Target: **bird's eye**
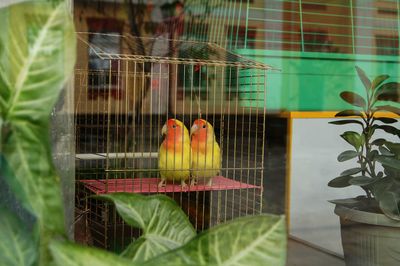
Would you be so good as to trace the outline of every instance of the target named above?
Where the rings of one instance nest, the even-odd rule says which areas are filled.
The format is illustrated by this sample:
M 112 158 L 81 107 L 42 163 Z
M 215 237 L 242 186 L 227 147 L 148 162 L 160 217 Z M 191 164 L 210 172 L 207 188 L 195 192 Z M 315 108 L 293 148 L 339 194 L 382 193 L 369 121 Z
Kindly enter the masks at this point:
M 176 128 L 176 125 L 173 125 L 172 128 Z
M 203 125 L 202 128 L 206 128 L 206 125 Z

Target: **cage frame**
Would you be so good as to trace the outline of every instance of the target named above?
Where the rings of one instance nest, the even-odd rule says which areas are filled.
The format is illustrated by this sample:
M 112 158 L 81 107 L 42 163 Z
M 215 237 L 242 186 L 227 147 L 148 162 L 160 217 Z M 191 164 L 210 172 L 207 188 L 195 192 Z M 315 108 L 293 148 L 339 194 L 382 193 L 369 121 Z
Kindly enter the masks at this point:
M 85 45 L 88 50 L 92 50 L 98 58 L 109 62 L 110 67 L 108 72 L 101 72 L 109 77 L 109 89 L 111 89 L 112 83 L 111 81 L 113 73 L 112 68 L 112 61 L 117 59 L 118 65 L 118 73 L 120 70 L 120 64 L 125 62 L 126 64 L 133 63 L 135 67 L 133 73 L 135 83 L 138 72 L 144 80 L 152 77 L 153 73 L 145 73 L 145 63 L 167 65 L 169 69 L 166 75 L 170 83 L 171 75 L 178 76 L 178 66 L 182 65 L 187 66 L 192 69 L 192 74 L 195 67 L 199 67 L 201 72 L 202 67 L 206 67 L 207 71 L 209 67 L 214 67 L 215 72 L 218 67 L 224 70 L 231 68 L 236 69 L 236 79 L 239 80 L 239 70 L 249 70 L 255 69 L 263 73 L 256 77 L 258 80 L 262 75 L 264 78 L 260 89 L 257 94 L 261 91 L 263 107 L 253 107 L 256 111 L 257 116 L 256 118 L 258 123 L 258 115 L 262 115 L 262 128 L 258 129 L 262 132 L 262 145 L 259 149 L 264 153 L 265 147 L 265 133 L 266 101 L 266 81 L 267 71 L 274 69 L 270 66 L 232 53 L 221 47 L 216 44 L 204 42 L 174 40 L 161 38 L 134 37 L 128 34 L 121 35 L 119 34 L 111 34 L 80 32 L 78 34 L 78 40 Z M 160 40 L 167 42 L 176 42 L 180 44 L 198 45 L 199 44 L 211 50 L 216 50 L 218 55 L 216 59 L 210 60 L 202 57 L 201 53 L 193 56 L 197 58 L 186 57 L 182 58 L 174 56 L 166 56 L 142 55 L 122 53 L 107 53 L 100 47 L 93 47 L 83 36 L 88 36 L 92 34 L 126 38 L 130 42 L 134 42 L 134 44 L 146 42 L 154 42 Z M 196 208 L 196 212 L 198 209 L 198 204 L 203 205 L 202 212 L 202 224 L 198 227 L 197 214 L 194 222 L 196 228 L 205 229 L 224 220 L 226 221 L 229 216 L 235 217 L 233 206 L 232 209 L 232 214 L 227 214 L 227 206 L 225 206 L 225 218 L 220 217 L 219 203 L 224 200 L 227 205 L 228 195 L 228 191 L 227 187 L 221 187 L 214 189 L 210 189 L 206 187 L 191 190 L 190 187 L 186 190 L 180 189 L 174 184 L 169 189 L 152 191 L 142 191 L 142 186 L 140 189 L 143 194 L 158 194 L 162 193 L 170 196 L 181 203 L 185 200 L 183 193 L 188 193 L 188 202 L 191 198 L 190 193 L 194 193 Z M 142 167 L 138 169 L 134 168 L 130 169 L 126 168 L 120 169 L 114 169 L 110 164 L 110 159 L 118 160 L 122 158 L 129 159 L 156 159 L 159 153 L 151 151 L 147 152 L 143 151 L 135 152 L 112 152 L 107 143 L 106 152 L 84 153 L 79 153 L 75 156 L 77 160 L 105 160 L 104 171 L 105 179 L 99 180 L 101 184 L 106 179 L 103 191 L 98 185 L 90 184 L 79 179 L 78 184 L 85 187 L 81 189 L 77 191 L 87 191 L 84 193 L 93 194 L 109 193 L 110 180 L 115 180 L 109 177 L 117 173 L 123 174 L 146 171 Z M 259 190 L 261 200 L 258 208 L 260 213 L 263 207 L 262 198 L 264 167 L 264 159 L 265 155 L 262 155 L 261 162 L 261 167 L 256 166 L 252 167 L 243 165 L 243 157 L 240 161 L 241 163 L 240 167 L 236 167 L 236 160 L 233 167 L 221 167 L 226 171 L 233 171 L 234 175 L 236 171 L 240 171 L 240 181 L 242 182 L 243 171 L 247 171 L 247 180 L 243 183 L 249 186 L 239 185 L 232 189 L 240 191 L 239 200 L 239 205 L 242 206 L 242 190 L 246 190 L 247 196 L 245 202 L 249 201 L 249 189 Z M 249 113 L 244 111 L 245 107 L 238 107 L 238 99 L 236 99 L 236 106 L 229 103 L 226 108 L 230 108 L 234 109 L 235 119 L 234 124 L 235 128 L 234 153 L 236 153 L 236 129 L 238 124 L 244 123 L 246 115 L 252 116 L 252 108 L 250 104 Z M 112 121 L 112 116 L 118 115 L 118 112 L 113 114 L 111 106 L 112 97 L 109 96 L 106 101 L 107 107 L 102 115 L 107 122 L 106 134 L 107 142 L 111 134 L 111 130 L 110 121 Z M 214 208 L 212 193 L 214 190 L 217 194 L 218 201 L 216 223 L 210 221 L 208 226 L 205 226 L 205 222 L 204 217 Z M 222 128 L 219 136 L 220 140 L 220 146 L 224 148 L 224 135 L 224 123 L 228 123 L 228 133 L 229 131 L 229 120 L 231 113 L 228 113 L 228 121 L 224 121 L 224 114 L 225 109 L 221 107 L 221 111 L 217 114 L 221 116 L 220 127 Z M 249 181 L 249 173 L 251 170 L 260 171 L 260 184 L 252 186 Z M 107 228 L 110 226 L 108 218 L 104 220 L 104 231 L 102 235 L 104 238 L 104 247 L 109 248 L 108 237 Z M 112 207 L 106 204 L 102 207 L 101 216 L 105 217 L 109 215 L 116 215 Z M 90 206 L 94 206 L 97 204 L 102 204 L 93 199 L 89 200 L 85 197 L 85 201 L 82 205 L 85 210 Z M 177 84 L 178 82 L 176 78 L 173 84 L 168 84 L 170 94 L 176 94 Z M 176 108 L 176 101 L 175 104 L 175 112 L 171 112 L 167 110 L 166 118 L 176 118 L 179 113 Z M 86 64 L 86 68 L 78 65 L 76 69 L 76 75 L 80 72 L 90 71 Z M 193 82 L 191 85 L 190 105 L 190 110 L 193 111 Z M 237 121 L 238 108 L 243 108 L 242 121 Z M 214 108 L 212 122 L 216 121 L 215 117 L 216 113 L 215 108 L 215 94 L 214 96 Z M 251 148 L 249 144 L 247 149 L 248 159 L 250 163 L 250 156 Z M 141 71 L 137 71 L 136 66 L 141 63 L 143 67 Z M 221 55 L 227 55 L 229 60 L 222 60 Z M 79 100 L 74 111 L 78 114 L 79 104 Z M 209 90 L 208 86 L 208 71 L 207 73 L 207 99 Z M 256 193 L 254 192 L 253 204 L 255 210 L 255 201 Z M 242 155 L 245 151 L 243 149 L 243 141 L 242 139 L 241 148 Z M 221 161 L 223 160 L 224 152 L 221 148 Z M 210 204 L 209 210 L 205 210 L 205 204 Z M 132 190 L 122 189 L 123 191 L 136 193 Z M 77 82 L 78 86 L 84 86 L 83 82 Z M 208 115 L 208 103 L 207 101 L 206 120 Z M 173 53 L 176 45 L 168 53 Z M 252 81 L 254 76 L 246 77 Z M 145 47 L 136 48 L 144 51 Z M 201 109 L 201 104 L 198 102 L 198 108 Z M 244 214 L 248 214 L 247 206 Z M 245 137 L 242 130 L 241 138 Z M 224 195 L 220 195 L 224 189 L 225 191 Z M 225 146 L 229 147 L 229 137 L 228 142 Z M 235 191 L 232 195 L 234 202 Z M 138 38 L 143 40 L 137 43 Z M 199 95 L 201 86 L 199 82 Z M 119 82 L 116 89 L 119 90 Z M 133 117 L 138 114 L 132 113 Z M 183 102 L 183 109 L 186 104 Z M 192 111 L 189 116 L 192 118 Z M 154 168 L 147 171 L 154 171 Z M 248 130 L 250 131 L 250 121 Z M 208 191 L 211 196 L 207 196 Z M 86 78 L 88 78 L 89 72 L 88 72 Z M 226 160 L 229 159 L 227 154 Z M 200 73 L 199 79 L 202 77 Z M 127 80 L 129 75 L 126 75 Z M 255 165 L 258 165 L 256 160 Z

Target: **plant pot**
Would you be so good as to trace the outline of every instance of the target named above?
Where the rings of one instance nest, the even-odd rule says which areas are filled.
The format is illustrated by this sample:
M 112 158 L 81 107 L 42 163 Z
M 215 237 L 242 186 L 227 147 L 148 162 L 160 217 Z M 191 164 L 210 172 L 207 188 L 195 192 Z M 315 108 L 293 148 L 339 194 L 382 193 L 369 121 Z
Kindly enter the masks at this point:
M 389 218 L 382 214 L 363 211 L 355 208 L 347 207 L 340 205 L 336 205 L 334 212 L 340 217 L 341 229 L 341 235 L 345 261 L 347 266 L 385 266 L 400 265 L 400 223 Z

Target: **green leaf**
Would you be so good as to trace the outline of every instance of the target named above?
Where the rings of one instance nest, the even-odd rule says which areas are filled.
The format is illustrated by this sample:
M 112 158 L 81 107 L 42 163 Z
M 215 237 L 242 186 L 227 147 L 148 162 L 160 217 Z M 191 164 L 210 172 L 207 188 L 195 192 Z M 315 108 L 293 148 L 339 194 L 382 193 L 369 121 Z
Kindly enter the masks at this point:
M 387 124 L 392 124 L 397 122 L 397 120 L 392 118 L 380 117 L 382 118 L 375 118 L 375 120 L 377 120 Z
M 388 105 L 384 105 L 382 106 L 378 106 L 377 105 L 376 110 L 381 111 L 386 111 L 394 113 L 400 116 L 400 108 L 399 108 L 392 106 Z
M 141 264 L 136 264 L 126 259 L 109 252 L 95 248 L 88 247 L 66 242 L 52 241 L 50 248 L 51 253 L 54 259 L 55 265 L 60 266 L 111 266 L 132 266 L 139 265 Z
M 339 175 L 342 176 L 347 176 L 356 174 L 362 171 L 363 170 L 359 167 L 354 168 L 348 169 L 344 171 Z
M 385 193 L 390 190 L 392 183 L 393 185 L 392 179 L 386 176 L 382 178 L 370 186 L 373 194 L 378 201 L 383 197 L 384 193 Z
M 380 75 L 376 77 L 375 78 L 372 82 L 371 89 L 373 90 L 377 88 L 381 85 L 383 81 L 387 80 L 390 76 L 388 75 Z
M 364 134 L 370 138 L 373 136 L 376 130 L 379 126 L 380 125 L 375 124 L 373 125 L 368 127 L 364 130 Z
M 329 202 L 335 204 L 340 205 L 351 206 L 359 204 L 360 201 L 356 199 L 352 198 L 348 198 L 350 199 L 341 199 L 329 200 Z
M 105 266 L 111 265 L 115 266 L 156 265 L 174 266 L 183 265 L 278 265 L 285 265 L 286 255 L 286 244 L 285 219 L 282 217 L 271 215 L 261 215 L 243 217 L 212 228 L 200 234 L 185 245 L 179 248 L 158 256 L 148 261 L 136 263 L 117 256 L 111 253 L 93 248 L 85 247 L 70 243 L 55 241 L 51 242 L 50 249 L 56 265 L 61 266 L 81 266 L 88 265 Z
M 129 245 L 121 254 L 121 256 L 129 259 L 135 262 L 141 263 L 173 249 L 169 246 L 167 241 L 163 241 L 162 239 L 158 237 L 154 238 L 150 237 L 140 237 Z M 182 246 L 175 243 L 174 242 L 173 247 L 176 248 Z
M 393 154 L 386 148 L 382 146 L 380 146 L 379 149 L 380 153 L 385 156 L 393 156 Z
M 364 186 L 369 185 L 379 180 L 379 178 L 372 178 L 364 176 L 357 176 L 350 179 L 349 183 L 353 185 Z
M 286 257 L 286 244 L 287 246 L 285 227 L 286 223 L 284 217 L 269 215 L 263 215 L 259 216 L 249 216 L 240 218 L 221 225 L 216 226 L 200 234 L 186 245 L 178 249 L 171 251 L 164 255 L 155 258 L 143 264 L 143 266 L 177 265 L 217 265 L 235 265 L 239 266 L 256 265 L 272 265 L 276 266 L 285 265 Z
M 396 169 L 400 170 L 400 160 L 397 159 L 393 157 L 381 155 L 379 155 L 375 157 L 375 160 L 383 164 Z
M 10 18 L 9 33 L 0 35 L 0 42 L 4 43 L 4 51 L 0 51 L 3 55 L 0 59 L 0 71 L 7 86 L 5 90 L 9 92 L 0 96 L 6 103 L 6 120 L 11 121 L 21 120 L 34 122 L 43 119 L 48 119 L 51 110 L 57 100 L 64 83 L 72 75 L 75 59 L 76 41 L 73 23 L 67 8 L 63 2 L 54 7 L 49 2 L 29 2 L 11 6 L 0 11 L 0 17 L 12 14 L 13 18 Z
M 363 139 L 359 133 L 351 131 L 346 131 L 340 136 L 345 140 L 351 145 L 358 151 L 363 144 Z
M 339 154 L 338 158 L 337 158 L 339 162 L 343 162 L 357 157 L 360 154 L 357 152 L 352 150 L 349 150 L 345 151 L 340 154 Z
M 357 73 L 360 79 L 364 85 L 364 86 L 367 91 L 370 90 L 371 86 L 371 82 L 362 69 L 357 66 L 355 66 Z
M 384 214 L 388 216 L 389 218 L 400 221 L 399 201 L 400 201 L 399 197 L 399 193 L 391 192 L 392 191 L 387 191 L 383 193 L 383 194 L 379 199 L 379 205 Z
M 34 265 L 36 261 L 37 257 L 37 244 L 32 240 L 34 239 L 31 231 L 22 223 L 20 219 L 7 209 L 0 207 L 0 240 L 0 259 L 1 265 L 16 266 L 25 266 Z
M 381 145 L 385 144 L 386 140 L 382 138 L 378 138 L 380 139 L 377 139 L 371 142 L 371 145 L 381 146 Z
M 390 82 L 383 84 L 377 91 L 376 96 L 377 100 L 399 102 L 400 98 L 400 83 L 394 82 Z
M 340 176 L 335 178 L 328 183 L 328 186 L 336 188 L 341 188 L 346 187 L 352 185 L 349 182 L 349 180 L 353 177 L 348 175 L 349 176 Z
M 355 106 L 365 108 L 366 106 L 366 102 L 363 97 L 356 93 L 348 91 L 345 91 L 340 93 L 340 97 L 346 102 Z
M 397 136 L 400 137 L 400 130 L 395 127 L 388 125 L 380 125 L 375 128 L 383 130 L 386 132 Z
M 53 166 L 50 151 L 50 146 L 47 140 L 49 132 L 48 124 L 28 125 L 22 122 L 12 124 L 10 135 L 3 144 L 2 151 L 5 159 L 10 166 L 14 171 L 15 178 L 6 178 L 6 181 L 19 201 L 21 202 L 22 206 L 36 216 L 40 234 L 40 238 L 42 243 L 40 253 L 40 260 L 47 261 L 49 257 L 46 243 L 54 236 L 65 235 L 63 206 L 61 196 L 61 189 L 58 177 Z
M 400 158 L 399 159 L 400 156 L 400 143 L 395 143 L 387 141 L 385 142 L 385 146 L 389 149 L 392 154 L 396 155 L 399 160 Z
M 35 215 L 37 219 L 37 225 L 40 236 L 39 265 L 47 265 L 50 261 L 50 255 L 48 251 L 48 241 L 55 236 L 61 236 L 65 234 L 60 183 L 52 162 L 49 140 L 49 129 L 48 120 L 52 109 L 67 79 L 73 71 L 76 51 L 75 32 L 72 20 L 68 10 L 62 1 L 58 6 L 45 1 L 33 1 L 10 6 L 0 10 L 0 15 L 7 23 L 7 29 L 4 34 L 0 34 L 0 66 L 1 86 L 0 101 L 5 106 L 1 113 L 8 128 L 8 134 L 1 139 L 0 150 L 7 162 L 14 171 L 15 178 L 6 178 L 5 181 L 24 208 Z
M 335 114 L 335 117 L 343 117 L 354 116 L 365 117 L 364 113 L 361 112 L 356 110 L 343 110 L 345 111 L 341 111 Z
M 143 230 L 141 237 L 130 245 L 123 253 L 124 256 L 130 258 L 136 262 L 143 262 L 164 252 L 170 250 L 177 248 L 191 240 L 197 234 L 186 215 L 176 203 L 174 200 L 164 195 L 158 195 L 146 196 L 130 193 L 115 193 L 105 195 L 95 196 L 98 198 L 111 201 L 115 204 L 117 212 L 120 214 L 124 221 L 133 226 Z
M 375 156 L 376 156 L 380 153 L 376 150 L 372 150 L 368 153 L 366 153 L 366 156 L 368 160 L 373 161 L 374 161 Z
M 363 125 L 363 123 L 357 120 L 338 120 L 334 121 L 331 121 L 328 123 L 337 125 L 352 124 L 358 124 Z

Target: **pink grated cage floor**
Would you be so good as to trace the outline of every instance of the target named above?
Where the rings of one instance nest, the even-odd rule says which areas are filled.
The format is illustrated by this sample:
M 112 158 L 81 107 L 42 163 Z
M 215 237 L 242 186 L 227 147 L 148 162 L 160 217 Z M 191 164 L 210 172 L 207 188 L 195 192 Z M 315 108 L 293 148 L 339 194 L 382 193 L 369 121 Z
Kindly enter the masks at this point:
M 240 189 L 247 189 L 252 188 L 262 190 L 261 186 L 252 185 L 233 180 L 222 176 L 217 176 L 213 178 L 212 187 L 201 183 L 194 186 L 187 186 L 186 188 L 182 188 L 179 182 L 173 183 L 168 182 L 166 186 L 161 188 L 157 187 L 160 180 L 159 178 L 152 178 L 116 179 L 84 180 L 80 180 L 81 183 L 92 192 L 96 194 L 103 194 L 119 192 L 141 193 L 145 194 L 150 193 L 163 193 L 180 192 L 203 191 L 233 190 Z

